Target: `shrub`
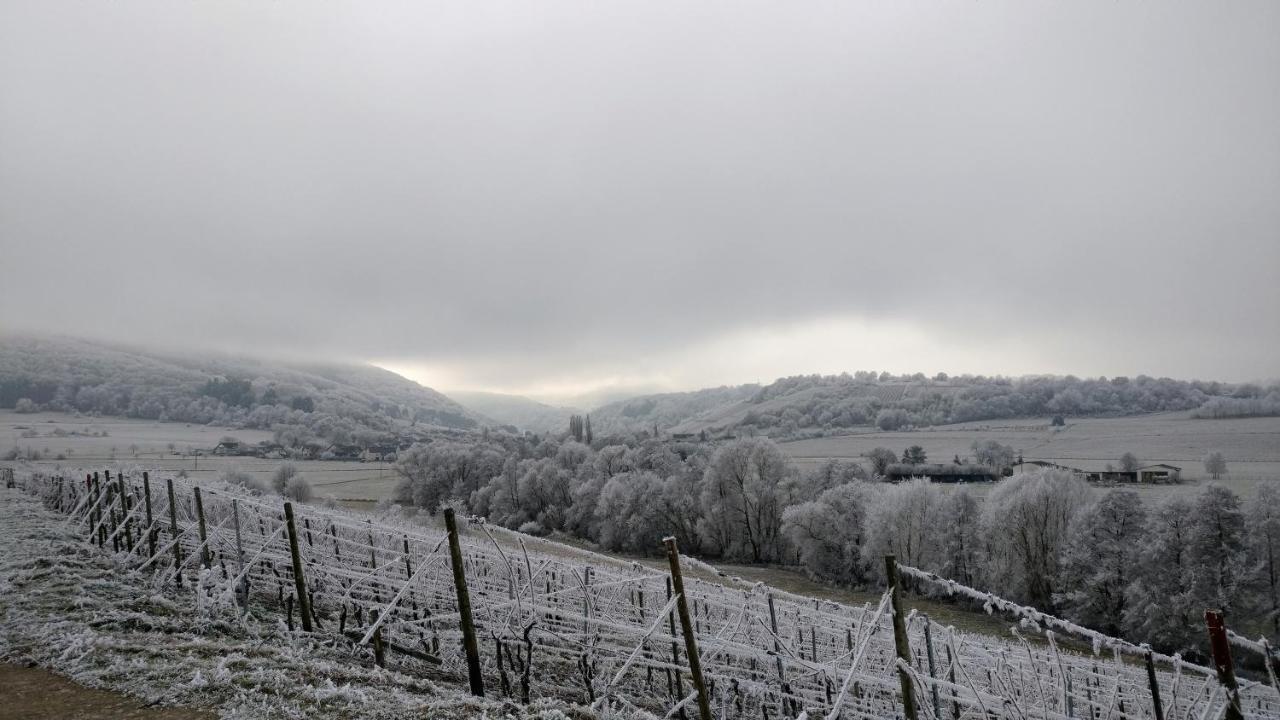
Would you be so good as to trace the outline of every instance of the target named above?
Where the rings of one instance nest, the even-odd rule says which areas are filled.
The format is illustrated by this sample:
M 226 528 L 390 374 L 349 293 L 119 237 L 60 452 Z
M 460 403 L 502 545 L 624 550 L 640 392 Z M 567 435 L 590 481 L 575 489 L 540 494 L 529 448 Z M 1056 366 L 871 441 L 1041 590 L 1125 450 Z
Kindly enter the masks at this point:
M 283 494 L 286 489 L 288 482 L 298 474 L 297 468 L 288 462 L 280 466 L 271 477 L 271 485 L 277 493 Z
M 548 534 L 548 531 L 541 524 L 536 521 L 528 521 L 519 526 L 518 532 L 540 537 Z
M 299 502 L 308 502 L 312 496 L 312 490 L 310 485 L 302 476 L 294 476 L 288 480 L 282 495 L 287 498 Z
M 219 476 L 219 480 L 229 485 L 241 487 L 255 495 L 261 495 L 270 493 L 267 486 L 260 480 L 245 472 L 236 470 L 226 470 Z

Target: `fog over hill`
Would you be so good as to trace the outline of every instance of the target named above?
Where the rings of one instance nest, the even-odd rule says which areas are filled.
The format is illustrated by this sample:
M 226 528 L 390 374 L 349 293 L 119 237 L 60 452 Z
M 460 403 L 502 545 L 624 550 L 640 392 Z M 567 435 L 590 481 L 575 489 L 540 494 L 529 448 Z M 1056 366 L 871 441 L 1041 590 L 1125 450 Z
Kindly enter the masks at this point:
M 499 423 L 534 432 L 563 432 L 568 426 L 570 416 L 584 412 L 576 408 L 548 405 L 523 396 L 499 393 L 464 391 L 451 391 L 447 394 L 462 405 Z
M 49 410 L 269 429 L 287 432 L 300 443 L 310 436 L 329 443 L 369 445 L 389 442 L 405 428 L 419 426 L 461 429 L 478 427 L 488 421 L 439 393 L 386 370 L 369 365 L 287 363 L 216 354 L 184 355 L 61 337 L 0 336 L 0 408 L 15 408 L 21 411 Z

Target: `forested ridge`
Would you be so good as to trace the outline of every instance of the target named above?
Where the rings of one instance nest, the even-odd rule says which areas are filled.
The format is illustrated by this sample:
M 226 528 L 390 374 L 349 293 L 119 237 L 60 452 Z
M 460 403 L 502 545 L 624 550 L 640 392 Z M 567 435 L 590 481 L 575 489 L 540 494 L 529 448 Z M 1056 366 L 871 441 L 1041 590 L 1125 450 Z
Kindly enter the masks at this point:
M 393 442 L 402 428 L 416 424 L 454 428 L 475 428 L 482 418 L 439 393 L 390 372 L 371 366 L 275 363 L 225 355 L 164 353 L 67 338 L 0 336 L 0 407 L 29 411 L 44 410 L 276 430 L 288 445 L 318 439 L 326 443 L 370 445 Z
M 765 386 L 747 385 L 639 397 L 612 403 L 591 412 L 597 428 L 611 432 L 650 430 L 720 434 L 761 433 L 777 437 L 817 435 L 866 425 L 888 430 L 997 419 L 1112 416 L 1171 411 L 1194 411 L 1197 417 L 1215 418 L 1280 414 L 1280 384 L 1230 383 L 1148 377 L 1079 378 L 1074 376 L 1027 376 L 1016 378 L 994 376 L 902 375 L 861 371 L 851 374 L 790 376 Z

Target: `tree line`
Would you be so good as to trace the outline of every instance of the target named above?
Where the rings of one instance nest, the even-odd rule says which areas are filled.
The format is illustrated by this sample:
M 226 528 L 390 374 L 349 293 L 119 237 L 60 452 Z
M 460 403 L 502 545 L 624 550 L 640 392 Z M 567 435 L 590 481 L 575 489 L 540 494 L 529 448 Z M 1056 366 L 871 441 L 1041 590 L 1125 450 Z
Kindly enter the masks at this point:
M 1015 378 L 976 375 L 950 376 L 942 372 L 930 378 L 921 373 L 906 375 L 861 371 L 836 375 L 804 375 L 781 378 L 766 386 L 750 385 L 639 397 L 594 410 L 600 428 L 607 432 L 637 431 L 656 423 L 662 428 L 674 427 L 714 409 L 745 405 L 745 413 L 713 429 L 716 434 L 765 434 L 777 437 L 809 436 L 856 427 L 874 426 L 886 431 L 972 421 L 1020 418 L 1055 418 L 1055 424 L 1065 424 L 1066 418 L 1112 416 L 1171 411 L 1194 411 L 1197 417 L 1232 417 L 1280 414 L 1280 386 L 1179 380 L 1146 376 L 1083 378 L 1072 376 L 1030 376 Z
M 446 503 L 513 529 L 532 534 L 562 533 L 594 542 L 606 550 L 637 554 L 657 554 L 661 538 L 671 534 L 691 553 L 728 562 L 798 565 L 816 579 L 851 586 L 876 586 L 880 557 L 891 552 L 902 562 L 1170 652 L 1200 653 L 1199 613 L 1212 606 L 1246 617 L 1272 635 L 1280 633 L 1280 493 L 1264 485 L 1246 513 L 1232 490 L 1211 484 L 1197 494 L 1178 494 L 1147 508 L 1133 491 L 1116 489 L 1103 493 L 1068 471 L 1023 472 L 995 486 L 983 502 L 967 488 L 918 481 L 885 484 L 858 463 L 831 461 L 802 471 L 768 438 L 745 438 L 717 445 L 665 442 L 649 438 L 584 444 L 571 435 L 563 439 L 494 434 L 479 444 L 442 440 L 416 446 L 402 454 L 395 468 L 402 479 L 396 501 L 432 512 Z M 1003 448 L 977 448 L 1004 457 Z

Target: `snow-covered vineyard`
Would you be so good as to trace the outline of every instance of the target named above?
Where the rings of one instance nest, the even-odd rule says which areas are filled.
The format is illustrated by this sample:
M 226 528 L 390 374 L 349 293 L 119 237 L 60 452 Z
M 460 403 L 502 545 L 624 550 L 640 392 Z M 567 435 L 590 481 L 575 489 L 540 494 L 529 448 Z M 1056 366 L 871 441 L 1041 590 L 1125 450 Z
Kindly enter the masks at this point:
M 877 606 L 852 607 L 740 582 L 712 582 L 607 559 L 588 565 L 584 554 L 557 553 L 552 545 L 474 522 L 452 534 L 409 524 L 375 523 L 346 511 L 286 505 L 223 488 L 198 488 L 189 481 L 103 474 L 98 480 L 30 475 L 16 480 L 48 507 L 68 515 L 64 523 L 133 575 L 139 595 L 194 596 L 202 603 L 279 619 L 293 635 L 330 638 L 332 646 L 370 666 L 383 664 L 401 676 L 470 689 L 517 706 L 552 702 L 588 705 L 596 714 L 647 717 L 784 718 L 1157 718 L 1280 717 L 1280 695 L 1273 685 L 1241 680 L 1233 692 L 1214 669 L 1166 658 L 904 566 L 897 571 L 914 584 L 939 584 L 1021 619 L 1008 639 L 961 633 L 909 610 L 910 597 L 886 592 Z M 1060 635 L 1080 636 L 1093 645 L 1092 654 L 1059 648 Z M 1269 650 L 1243 640 L 1237 651 Z M 679 557 L 685 568 L 701 564 Z

